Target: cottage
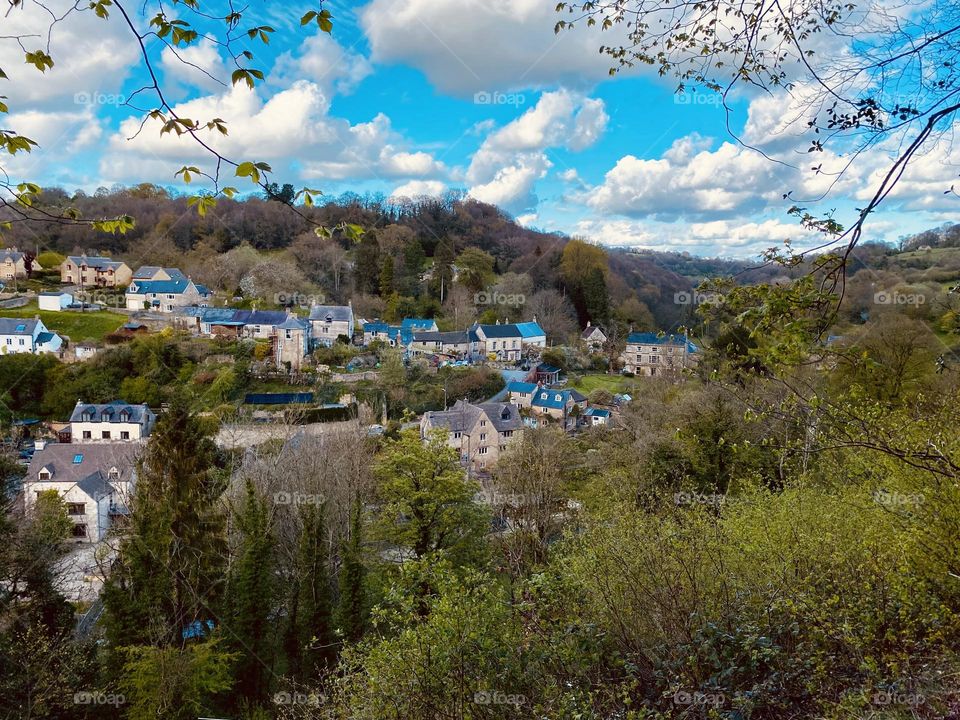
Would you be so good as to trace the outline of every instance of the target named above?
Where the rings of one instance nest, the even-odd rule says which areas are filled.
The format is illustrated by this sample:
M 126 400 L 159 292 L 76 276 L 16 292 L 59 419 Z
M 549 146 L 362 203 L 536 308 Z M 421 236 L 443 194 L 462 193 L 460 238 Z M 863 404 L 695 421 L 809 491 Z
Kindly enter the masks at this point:
M 560 368 L 545 363 L 537 366 L 535 370 L 535 378 L 538 383 L 544 385 L 551 385 L 559 382 L 559 377 L 561 372 Z
M 0 277 L 4 280 L 11 280 L 17 278 L 24 278 L 33 272 L 42 270 L 42 266 L 33 258 L 29 259 L 29 268 L 27 267 L 28 259 L 24 252 L 17 252 L 16 248 L 0 250 Z
M 132 278 L 132 273 L 129 267 L 122 261 L 115 261 L 107 257 L 82 255 L 80 256 L 70 256 L 60 265 L 61 281 L 65 284 L 74 284 L 82 287 L 117 287 L 129 284 Z
M 697 365 L 699 348 L 685 336 L 677 335 L 661 335 L 651 332 L 635 332 L 629 334 L 621 360 L 624 366 L 623 370 L 638 375 L 651 376 L 680 373 L 683 369 Z
M 174 268 L 160 270 L 165 274 L 174 273 L 179 275 L 171 279 L 144 280 L 134 279 L 130 284 L 125 295 L 126 309 L 131 310 L 151 310 L 157 312 L 171 313 L 178 308 L 192 306 L 207 306 L 211 293 L 202 285 L 198 285 Z
M 530 408 L 534 396 L 540 390 L 540 386 L 535 383 L 512 381 L 507 384 L 506 390 L 509 401 L 514 404 L 519 408 Z
M 343 306 L 331 305 L 315 306 L 311 307 L 309 319 L 313 344 L 330 346 L 341 336 L 346 337 L 348 341 L 352 340 L 355 327 L 352 305 Z
M 117 518 L 126 514 L 136 478 L 136 460 L 143 446 L 139 443 L 91 445 L 82 446 L 57 443 L 44 444 L 40 443 L 28 468 L 23 489 L 24 507 L 30 513 L 40 492 L 55 491 L 65 503 L 68 515 L 73 523 L 72 538 L 77 542 L 97 542 L 102 541 Z
M 439 428 L 446 432 L 447 445 L 459 451 L 463 464 L 475 470 L 484 470 L 493 467 L 510 445 L 520 437 L 523 425 L 519 410 L 515 405 L 500 402 L 472 404 L 460 399 L 450 410 L 426 412 L 421 421 L 421 437 L 425 438 L 433 431 Z
M 62 338 L 58 335 L 49 331 L 40 319 L 0 318 L 0 355 L 15 353 L 58 353 L 64 344 Z
M 548 417 L 561 422 L 565 426 L 576 403 L 570 391 L 546 388 L 542 388 L 533 395 L 530 406 L 533 413 L 544 419 Z
M 475 349 L 476 344 L 472 339 L 469 331 L 427 331 L 423 332 L 413 332 L 410 350 L 415 353 L 429 353 L 451 357 L 460 358 L 467 357 L 472 354 Z
M 105 404 L 95 404 L 78 401 L 70 417 L 72 443 L 109 443 L 138 441 L 149 437 L 156 422 L 156 414 L 145 404 L 130 404 L 120 400 L 115 400 Z
M 309 351 L 311 323 L 290 314 L 285 321 L 276 327 L 276 333 L 274 337 L 275 361 L 278 368 L 288 368 L 292 370 L 300 370 Z
M 394 347 L 409 347 L 413 340 L 414 333 L 419 332 L 437 331 L 438 327 L 433 319 L 415 318 L 404 318 L 399 326 L 388 324 L 379 320 L 363 324 L 363 344 L 368 345 L 375 341 L 385 342 Z
M 591 427 L 602 426 L 609 426 L 611 417 L 611 413 L 609 410 L 595 407 L 588 407 L 583 413 L 580 418 L 581 424 Z
M 500 361 L 515 361 L 520 359 L 524 349 L 529 347 L 542 348 L 546 347 L 546 335 L 535 319 L 533 322 L 496 324 L 475 324 L 471 327 L 471 331 L 476 337 L 478 352 L 484 355 Z
M 596 326 L 592 326 L 589 320 L 587 326 L 581 333 L 581 340 L 588 350 L 594 351 L 601 350 L 607 341 L 607 337 L 600 327 Z

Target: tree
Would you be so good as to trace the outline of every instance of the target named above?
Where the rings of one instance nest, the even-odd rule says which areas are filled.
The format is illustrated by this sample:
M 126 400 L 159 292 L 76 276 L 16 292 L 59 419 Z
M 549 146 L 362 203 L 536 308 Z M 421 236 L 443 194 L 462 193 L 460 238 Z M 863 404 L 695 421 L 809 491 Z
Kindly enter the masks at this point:
M 433 272 L 430 285 L 432 294 L 443 303 L 451 289 L 453 281 L 453 272 L 452 267 L 456 258 L 453 240 L 447 238 L 439 240 L 435 251 Z
M 458 271 L 458 281 L 474 293 L 478 292 L 487 286 L 493 278 L 495 261 L 493 256 L 475 247 L 467 247 L 456 259 L 456 264 Z
M 355 266 L 354 279 L 356 292 L 378 293 L 379 289 L 379 276 L 382 264 L 380 257 L 380 250 L 375 237 L 367 235 L 360 241 L 355 250 Z
M 388 441 L 374 470 L 380 504 L 377 515 L 377 525 L 381 538 L 395 546 L 402 556 L 420 560 L 438 554 L 448 557 L 455 564 L 475 562 L 482 554 L 484 534 L 488 523 L 484 511 L 473 499 L 478 489 L 476 483 L 466 481 L 456 450 L 447 446 L 442 432 L 435 433 L 422 443 L 416 432 L 406 431 L 396 440 Z
M 271 663 L 270 631 L 269 620 L 274 608 L 274 582 L 275 570 L 272 554 L 274 541 L 267 504 L 248 478 L 245 487 L 242 507 L 235 513 L 239 542 L 229 569 L 225 601 L 229 613 L 226 622 L 228 643 L 239 658 L 234 673 L 236 691 L 252 705 L 262 705 L 267 701 Z
M 587 276 L 582 287 L 586 312 L 589 320 L 596 324 L 606 324 L 609 317 L 609 299 L 605 277 L 601 268 L 593 268 Z
M 204 634 L 208 627 L 217 625 L 216 609 L 222 597 L 225 554 L 224 519 L 220 501 L 224 486 L 214 469 L 214 447 L 199 419 L 188 411 L 185 401 L 178 395 L 158 421 L 143 458 L 138 464 L 138 478 L 131 504 L 130 527 L 119 544 L 118 557 L 104 586 L 105 624 L 112 647 L 143 645 L 182 647 L 191 632 Z
M 349 537 L 342 547 L 339 589 L 339 602 L 337 612 L 338 624 L 345 642 L 356 643 L 361 639 L 365 631 L 367 620 L 367 606 L 362 548 L 363 541 L 362 506 L 358 497 L 354 504 Z
M 389 255 L 384 255 L 381 267 L 379 281 L 379 289 L 381 297 L 387 297 L 393 293 L 394 289 L 394 275 L 395 261 L 393 257 Z
M 304 504 L 300 510 L 301 524 L 297 573 L 297 586 L 298 590 L 296 622 L 300 651 L 303 655 L 302 670 L 305 677 L 314 676 L 319 672 L 329 671 L 333 666 L 337 654 L 332 625 L 331 585 L 327 545 L 328 541 L 324 518 L 324 504 Z
M 525 308 L 530 318 L 535 317 L 551 341 L 563 343 L 576 329 L 573 308 L 570 302 L 553 289 L 544 289 L 535 293 L 528 299 Z

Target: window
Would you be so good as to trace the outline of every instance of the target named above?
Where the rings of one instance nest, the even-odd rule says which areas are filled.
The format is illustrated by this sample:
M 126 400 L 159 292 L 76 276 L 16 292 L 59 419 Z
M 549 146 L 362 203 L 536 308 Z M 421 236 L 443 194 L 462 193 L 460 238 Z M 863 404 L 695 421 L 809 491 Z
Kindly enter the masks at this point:
M 105 431 L 107 430 L 103 431 L 102 432 L 102 436 L 101 434 L 102 439 L 110 439 L 111 437 L 111 431 Z
M 454 439 L 458 439 L 461 438 L 462 433 L 460 432 L 454 432 Z
M 70 516 L 85 515 L 85 504 L 81 503 L 67 503 L 67 511 Z
M 507 446 L 505 445 L 500 445 L 499 449 L 500 449 L 501 452 L 503 452 L 507 450 Z
M 72 530 L 72 537 L 77 538 L 87 538 L 87 526 L 84 524 L 75 524 Z
M 130 439 L 130 435 L 129 431 L 121 431 L 120 434 L 121 439 L 125 440 L 129 440 Z
M 19 339 L 19 344 L 20 346 L 24 346 L 25 344 L 25 340 L 22 338 Z
M 81 464 L 83 460 L 83 456 L 84 457 L 82 453 L 79 453 L 74 455 L 73 460 L 73 464 Z
M 483 427 L 486 425 L 486 420 L 481 420 L 480 422 L 480 426 Z
M 87 430 L 83 430 L 85 431 L 82 431 L 82 435 L 83 439 L 91 439 L 92 437 L 92 432 Z
M 485 441 L 486 439 L 486 435 L 485 433 L 481 433 L 479 437 L 480 441 Z
M 487 454 L 488 448 L 486 447 L 482 447 L 478 448 L 477 452 L 479 455 L 483 455 Z
M 508 438 L 512 437 L 513 433 L 512 429 L 507 431 L 503 431 L 500 435 L 504 438 Z
M 653 355 L 651 356 L 650 357 L 650 362 L 653 364 L 658 364 L 660 359 L 658 355 Z
M 120 480 L 120 472 L 117 468 L 113 467 L 108 472 L 108 479 L 113 480 Z
M 38 475 L 38 479 L 41 480 L 49 480 L 51 476 L 50 477 L 50 473 L 46 470 L 41 470 Z

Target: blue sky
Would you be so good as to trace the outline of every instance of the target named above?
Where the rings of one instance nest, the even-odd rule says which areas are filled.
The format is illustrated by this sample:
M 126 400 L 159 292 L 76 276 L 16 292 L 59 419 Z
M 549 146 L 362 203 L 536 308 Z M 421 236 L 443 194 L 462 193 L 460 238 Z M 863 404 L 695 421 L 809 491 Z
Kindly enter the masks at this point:
M 297 20 L 307 6 L 268 3 L 264 20 L 278 29 L 269 48 L 258 45 L 256 66 L 267 71 L 267 82 L 253 90 L 220 85 L 178 61 L 156 41 L 147 47 L 169 94 L 189 117 L 224 117 L 231 132 L 227 139 L 210 138 L 229 157 L 270 162 L 276 181 L 319 188 L 330 194 L 373 191 L 394 195 L 436 194 L 452 187 L 499 206 L 528 226 L 580 235 L 605 244 L 684 250 L 697 254 L 748 257 L 790 238 L 799 247 L 817 242 L 786 215 L 785 191 L 806 200 L 828 189 L 825 177 L 811 172 L 801 121 L 805 112 L 802 85 L 793 98 L 741 95 L 732 102 L 731 128 L 782 163 L 773 163 L 728 135 L 726 114 L 715 97 L 705 92 L 677 96 L 675 83 L 641 69 L 609 77 L 609 60 L 596 50 L 606 38 L 583 27 L 555 36 L 553 2 L 537 0 L 374 0 L 351 9 L 331 5 L 336 25 L 332 36 L 301 30 Z M 33 156 L 4 166 L 15 177 L 90 191 L 101 185 L 150 181 L 180 189 L 172 174 L 185 163 L 210 168 L 194 145 L 160 134 L 152 122 L 132 141 L 141 116 L 125 102 L 143 84 L 146 72 L 130 36 L 115 16 L 105 22 L 84 13 L 72 15 L 55 27 L 50 48 L 57 65 L 42 77 L 23 64 L 20 49 L 0 40 L 0 64 L 12 78 L 1 91 L 10 97 L 11 125 L 42 143 Z M 958 164 L 951 149 L 921 158 L 886 207 L 867 227 L 867 237 L 888 240 L 953 219 L 955 207 L 941 192 L 952 184 Z M 891 154 L 880 146 L 864 156 L 821 203 L 807 205 L 820 212 L 835 209 L 841 222 L 864 202 Z M 223 54 L 203 43 L 181 54 L 217 78 L 229 78 Z M 2 21 L 11 33 L 41 30 L 43 20 L 31 4 Z M 839 167 L 846 158 L 829 153 L 824 166 Z

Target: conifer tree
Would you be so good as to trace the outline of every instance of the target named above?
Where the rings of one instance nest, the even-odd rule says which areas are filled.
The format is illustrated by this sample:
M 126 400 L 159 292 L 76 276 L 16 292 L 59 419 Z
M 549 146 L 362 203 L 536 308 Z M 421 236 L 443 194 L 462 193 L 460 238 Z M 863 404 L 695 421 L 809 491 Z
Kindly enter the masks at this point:
M 303 653 L 303 672 L 312 675 L 332 666 L 336 655 L 335 640 L 333 635 L 331 611 L 332 607 L 325 520 L 325 507 L 321 504 L 303 505 L 301 512 L 301 530 L 298 557 L 299 593 L 297 604 L 299 646 Z
M 364 569 L 362 555 L 362 505 L 358 496 L 355 501 L 352 511 L 350 533 L 349 537 L 343 545 L 339 581 L 338 623 L 344 640 L 351 643 L 356 642 L 364 635 L 366 620 L 366 596 L 364 582 Z

